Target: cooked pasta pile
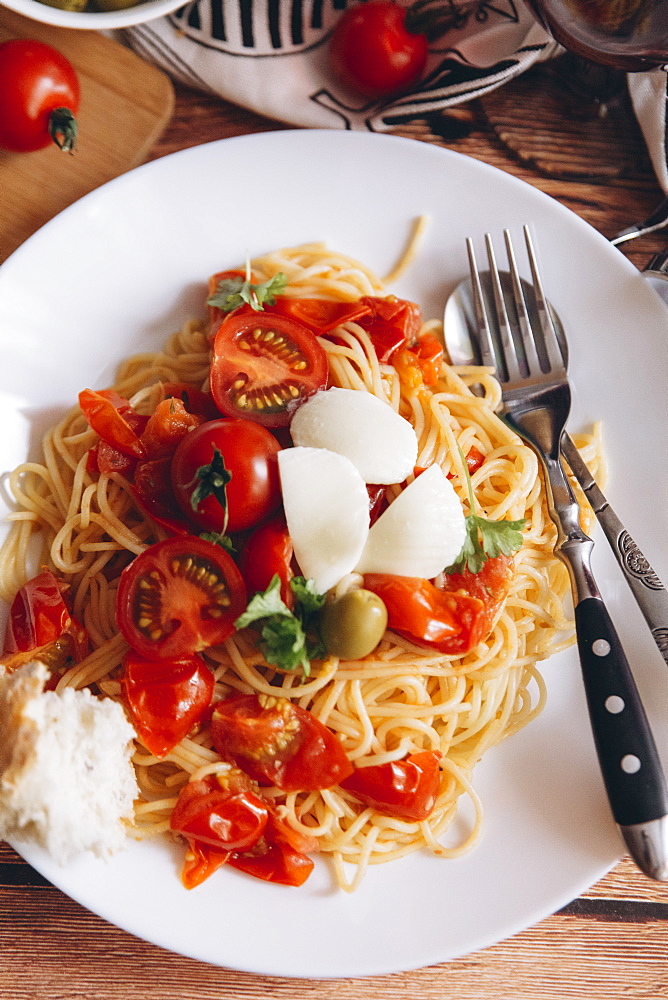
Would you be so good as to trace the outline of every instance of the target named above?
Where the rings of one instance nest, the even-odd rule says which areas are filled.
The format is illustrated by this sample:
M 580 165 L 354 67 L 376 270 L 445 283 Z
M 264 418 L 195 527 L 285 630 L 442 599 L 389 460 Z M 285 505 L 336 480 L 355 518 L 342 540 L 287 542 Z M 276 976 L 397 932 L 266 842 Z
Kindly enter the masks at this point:
M 339 330 L 336 343 L 325 342 L 333 385 L 375 393 L 412 422 L 419 440 L 418 466 L 440 463 L 469 510 L 462 456 L 475 446 L 486 458 L 471 478 L 479 511 L 492 520 L 526 518 L 523 548 L 515 555 L 515 571 L 509 595 L 489 637 L 463 658 L 429 653 L 388 632 L 377 649 L 362 661 L 344 662 L 332 657 L 314 665 L 311 677 L 275 673 L 244 631 L 203 654 L 215 673 L 217 698 L 235 692 L 281 693 L 308 709 L 338 735 L 349 757 L 380 764 L 424 748 L 442 751 L 442 782 L 436 807 L 428 820 L 413 823 L 377 813 L 338 788 L 305 794 L 265 790 L 290 825 L 317 838 L 322 850 L 332 857 L 340 885 L 347 890 L 357 887 L 368 865 L 384 862 L 424 847 L 443 857 L 455 857 L 471 849 L 481 833 L 483 808 L 471 782 L 474 767 L 488 749 L 528 724 L 543 707 L 546 691 L 536 664 L 572 642 L 572 627 L 566 610 L 569 583 L 565 568 L 553 554 L 555 531 L 547 512 L 536 456 L 495 415 L 501 390 L 488 370 L 444 366 L 434 391 L 408 391 L 391 364 L 380 364 L 367 333 L 352 321 Z M 38 565 L 48 566 L 70 583 L 74 614 L 86 627 L 94 650 L 62 676 L 58 687 L 87 687 L 110 698 L 120 699 L 119 671 L 127 647 L 115 623 L 115 598 L 119 567 L 166 534 L 137 509 L 123 476 L 91 473 L 86 456 L 98 439 L 76 407 L 43 438 L 44 461 L 25 463 L 10 476 L 10 488 L 16 500 L 10 535 L 0 554 L 0 584 L 3 598 L 9 601 Z M 159 760 L 138 743 L 134 760 L 142 797 L 136 805 L 136 836 L 148 837 L 166 832 L 179 790 L 189 779 L 222 767 L 205 727 Z M 134 357 L 121 365 L 114 388 L 140 412 L 150 414 L 163 397 L 162 383 L 185 382 L 195 387 L 207 386 L 209 351 L 204 321 L 191 321 L 171 337 L 162 351 Z M 269 254 L 251 262 L 254 273 L 263 281 L 281 271 L 289 278 L 286 294 L 354 300 L 360 296 L 387 294 L 382 283 L 360 263 L 313 244 Z M 444 836 L 454 819 L 461 794 L 472 800 L 474 820 L 461 841 L 444 847 Z M 593 472 L 600 471 L 600 443 L 596 434 L 578 441 Z M 36 561 L 32 550 L 38 537 L 42 548 Z M 483 385 L 483 395 L 470 391 L 473 384 Z

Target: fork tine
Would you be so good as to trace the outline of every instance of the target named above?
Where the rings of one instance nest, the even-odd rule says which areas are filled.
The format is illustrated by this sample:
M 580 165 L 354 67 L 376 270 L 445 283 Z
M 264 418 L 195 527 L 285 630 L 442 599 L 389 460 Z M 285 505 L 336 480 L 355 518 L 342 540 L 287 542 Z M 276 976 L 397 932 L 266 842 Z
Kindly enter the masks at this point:
M 531 270 L 536 304 L 543 337 L 546 354 L 550 370 L 555 371 L 565 371 L 563 359 L 555 328 L 543 288 L 536 257 L 528 226 L 524 225 L 523 229 L 526 247 Z
M 500 346 L 503 362 L 506 372 L 507 380 L 516 381 L 522 377 L 504 297 L 491 236 L 488 232 L 485 239 L 495 305 L 497 321 L 500 339 Z
M 486 367 L 497 368 L 493 341 L 480 280 L 474 248 L 471 238 L 467 238 L 466 243 L 469 261 L 470 274 L 472 286 L 474 311 L 477 329 L 477 343 L 480 355 L 480 363 Z
M 541 365 L 524 295 L 518 270 L 510 230 L 504 229 L 504 235 L 512 287 L 513 296 L 527 368 L 528 375 L 541 370 Z

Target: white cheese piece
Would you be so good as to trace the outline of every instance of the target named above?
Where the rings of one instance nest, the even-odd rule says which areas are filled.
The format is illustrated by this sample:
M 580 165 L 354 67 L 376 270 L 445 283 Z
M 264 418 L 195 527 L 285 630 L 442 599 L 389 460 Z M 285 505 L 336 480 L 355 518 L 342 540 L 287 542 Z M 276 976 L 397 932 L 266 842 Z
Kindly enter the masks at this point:
M 431 465 L 402 491 L 371 527 L 363 553 L 355 568 L 358 573 L 381 573 L 432 579 L 458 558 L 465 539 L 465 516 L 459 498 L 439 465 Z
M 133 802 L 138 790 L 131 759 L 134 731 L 125 716 L 122 706 L 114 701 L 95 697 L 87 690 L 66 689 L 59 693 L 43 690 L 49 672 L 41 662 L 32 661 L 13 673 L 0 673 L 0 838 L 35 841 L 62 864 L 78 853 L 89 850 L 101 857 L 110 855 L 125 845 L 128 824 L 133 822 Z
M 360 557 L 369 533 L 369 500 L 365 484 L 352 462 L 344 456 L 321 448 L 295 447 L 279 451 L 278 460 L 285 515 L 297 562 L 304 577 L 313 579 L 318 592 L 325 593 L 353 569 Z
M 356 467 L 365 482 L 373 484 L 392 484 L 402 482 L 413 472 L 418 454 L 418 441 L 411 423 L 394 411 L 391 406 L 369 392 L 334 387 L 314 394 L 296 412 L 291 423 L 291 436 L 295 445 L 308 447 L 325 448 L 346 456 Z

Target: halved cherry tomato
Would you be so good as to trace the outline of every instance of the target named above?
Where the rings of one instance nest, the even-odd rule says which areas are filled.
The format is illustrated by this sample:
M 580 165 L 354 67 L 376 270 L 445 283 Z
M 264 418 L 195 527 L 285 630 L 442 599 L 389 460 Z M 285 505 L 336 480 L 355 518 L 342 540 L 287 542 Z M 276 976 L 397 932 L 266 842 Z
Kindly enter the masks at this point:
M 182 400 L 172 397 L 163 400 L 158 404 L 153 413 L 149 418 L 141 435 L 141 441 L 150 457 L 156 459 L 172 455 L 180 441 L 202 423 L 203 418 L 188 411 Z
M 147 749 L 157 757 L 162 757 L 181 741 L 203 717 L 210 704 L 214 688 L 213 673 L 199 656 L 194 655 L 177 660 L 148 660 L 131 650 L 124 657 L 121 683 L 124 697 L 137 732 Z
M 278 818 L 274 813 L 270 813 L 264 833 L 254 847 L 247 851 L 233 851 L 229 858 L 229 865 L 265 881 L 292 886 L 301 886 L 310 875 L 314 867 L 314 863 L 305 852 L 319 849 L 315 838 L 303 837 Z
M 255 529 L 245 542 L 238 559 L 238 564 L 243 577 L 249 597 L 255 594 L 265 592 L 274 576 L 278 575 L 281 582 L 280 595 L 286 605 L 292 609 L 294 598 L 289 582 L 293 575 L 291 565 L 293 553 L 293 545 L 283 516 L 272 519 L 266 524 Z
M 188 782 L 182 789 L 170 818 L 170 828 L 191 840 L 222 850 L 248 849 L 256 843 L 266 827 L 269 812 L 267 804 L 253 792 L 248 778 L 235 768 L 228 773 L 218 776 L 209 775 L 202 779 Z
M 245 587 L 240 573 L 231 557 L 219 546 L 194 536 L 182 536 L 167 539 L 150 546 L 134 559 L 122 572 L 119 579 L 116 608 L 119 628 L 129 645 L 147 659 L 178 659 L 222 642 L 234 632 L 234 620 L 245 610 L 247 602 Z
M 246 418 L 270 427 L 280 427 L 288 424 L 295 409 L 309 396 L 327 385 L 328 365 L 325 350 L 309 328 L 291 319 L 268 312 L 241 312 L 232 314 L 222 323 L 214 340 L 210 376 L 213 397 L 221 412 L 229 416 Z
M 421 821 L 427 818 L 433 810 L 440 788 L 440 772 L 438 763 L 442 755 L 437 751 L 421 751 L 409 755 L 402 760 L 364 767 L 357 767 L 350 777 L 341 782 L 341 787 L 349 791 L 360 801 L 382 813 L 409 820 Z
M 386 605 L 388 616 L 388 628 L 404 636 L 417 645 L 434 649 L 445 654 L 463 655 L 480 641 L 484 621 L 485 603 L 478 597 L 464 593 L 439 590 L 429 581 L 425 579 L 378 574 L 366 574 L 364 578 L 364 587 L 378 595 Z
M 130 412 L 134 413 L 129 403 L 112 390 L 97 391 L 86 389 L 79 393 L 79 404 L 83 414 L 91 427 L 102 439 L 127 457 L 137 459 L 145 457 L 147 453 L 145 448 L 127 416 Z
M 234 533 L 254 526 L 270 515 L 280 506 L 281 496 L 277 457 L 280 447 L 274 436 L 264 427 L 249 420 L 222 418 L 204 424 L 185 436 L 176 449 L 171 464 L 171 481 L 177 503 L 194 524 L 205 530 Z
M 270 783 L 285 791 L 314 790 L 331 787 L 352 773 L 353 769 L 337 737 L 308 711 L 282 697 L 240 695 L 218 702 L 214 708 L 211 725 L 212 743 L 224 759 L 234 763 L 257 781 Z
M 57 670 L 71 664 L 79 662 L 87 655 L 89 648 L 88 636 L 84 628 L 71 614 L 65 603 L 59 581 L 50 570 L 45 570 L 27 582 L 17 593 L 10 607 L 1 662 L 8 670 L 13 671 L 30 660 L 39 659 L 51 670 Z

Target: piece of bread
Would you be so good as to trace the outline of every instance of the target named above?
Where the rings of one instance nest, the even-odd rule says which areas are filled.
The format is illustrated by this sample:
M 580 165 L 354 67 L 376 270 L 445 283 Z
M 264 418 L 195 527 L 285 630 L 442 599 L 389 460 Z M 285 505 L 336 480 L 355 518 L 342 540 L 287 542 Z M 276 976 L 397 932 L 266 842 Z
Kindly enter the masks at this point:
M 97 698 L 87 690 L 66 689 L 59 693 L 43 690 L 49 673 L 43 664 L 35 661 L 7 674 L 0 667 L 0 838 L 38 842 L 59 862 L 64 863 L 78 853 L 89 850 L 98 856 L 107 857 L 125 845 L 128 823 L 132 823 L 134 798 L 139 794 L 131 761 L 133 730 L 121 706 L 112 700 Z

